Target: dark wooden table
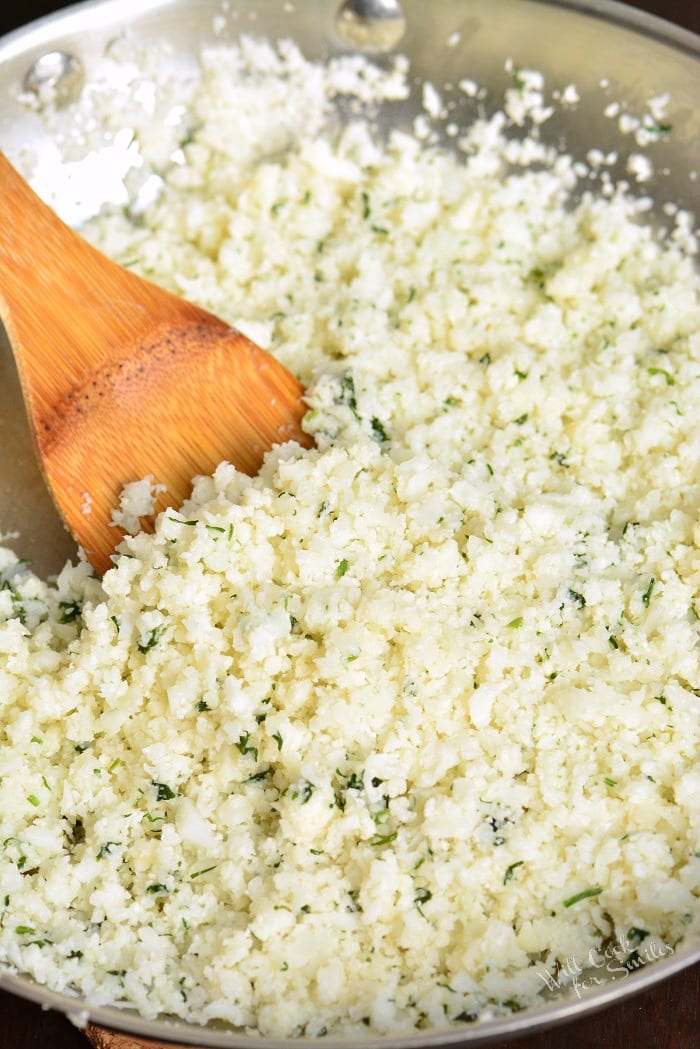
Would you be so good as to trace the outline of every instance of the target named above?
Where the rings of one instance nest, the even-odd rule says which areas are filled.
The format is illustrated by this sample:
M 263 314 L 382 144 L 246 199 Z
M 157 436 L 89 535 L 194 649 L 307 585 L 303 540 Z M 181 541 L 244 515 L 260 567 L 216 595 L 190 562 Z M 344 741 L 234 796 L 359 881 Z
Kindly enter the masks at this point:
M 700 1049 L 700 966 L 696 966 L 648 990 L 584 1019 L 568 1023 L 547 1032 L 498 1044 L 494 1049 L 657 1049 Z M 87 1040 L 63 1015 L 43 1011 L 33 1004 L 0 991 L 0 1049 L 86 1049 Z M 700 34 L 700 0 L 634 0 L 634 6 L 666 18 Z M 28 0 L 20 5 L 4 5 L 0 15 L 0 34 L 67 5 L 55 3 Z

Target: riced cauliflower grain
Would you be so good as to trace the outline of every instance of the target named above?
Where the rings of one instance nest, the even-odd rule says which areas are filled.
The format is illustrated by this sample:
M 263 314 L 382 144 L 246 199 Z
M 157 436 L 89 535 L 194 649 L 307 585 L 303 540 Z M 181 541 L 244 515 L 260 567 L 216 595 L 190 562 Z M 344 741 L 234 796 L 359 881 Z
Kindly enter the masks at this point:
M 504 1015 L 534 1004 L 568 964 L 616 940 L 671 953 L 697 915 L 700 888 L 699 631 L 700 302 L 698 274 L 680 245 L 660 242 L 636 201 L 612 187 L 608 197 L 580 191 L 572 159 L 547 155 L 538 141 L 508 143 L 505 114 L 474 123 L 456 156 L 396 130 L 383 142 L 360 117 L 336 127 L 332 99 L 348 90 L 401 99 L 403 66 L 382 74 L 364 60 L 323 70 L 294 50 L 246 42 L 206 53 L 186 107 L 193 127 L 162 174 L 162 191 L 135 220 L 124 210 L 103 213 L 84 230 L 106 252 L 261 339 L 308 387 L 310 451 L 289 443 L 270 452 L 258 477 L 245 477 L 227 463 L 196 481 L 190 501 L 157 517 L 154 534 L 124 535 L 114 567 L 99 582 L 80 559 L 44 583 L 8 550 L 0 551 L 0 957 L 3 966 L 98 1005 L 116 1003 L 201 1023 L 217 1020 L 266 1036 L 392 1034 Z M 540 74 L 526 70 L 506 99 L 514 122 L 547 119 Z M 135 532 L 159 481 L 148 477 L 129 489 L 114 521 Z

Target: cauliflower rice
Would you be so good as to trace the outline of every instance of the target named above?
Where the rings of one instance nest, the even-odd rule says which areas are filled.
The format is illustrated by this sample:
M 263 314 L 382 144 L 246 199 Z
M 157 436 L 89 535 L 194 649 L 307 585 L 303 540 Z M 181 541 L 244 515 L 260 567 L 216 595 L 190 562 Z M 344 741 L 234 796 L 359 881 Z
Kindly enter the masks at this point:
M 672 952 L 697 914 L 700 889 L 699 638 L 700 303 L 693 259 L 670 238 L 661 241 L 625 192 L 580 193 L 571 158 L 506 170 L 518 151 L 541 161 L 541 146 L 508 143 L 506 113 L 474 123 L 458 156 L 396 131 L 381 142 L 361 118 L 337 129 L 332 99 L 354 82 L 399 98 L 404 78 L 345 60 L 320 68 L 294 50 L 246 43 L 205 53 L 186 106 L 193 131 L 176 151 L 164 140 L 163 192 L 141 214 L 103 213 L 84 232 L 109 254 L 238 325 L 296 372 L 307 387 L 312 451 L 288 444 L 270 453 L 259 476 L 249 479 L 224 462 L 212 477 L 198 478 L 188 504 L 160 515 L 154 534 L 126 535 L 114 567 L 99 582 L 80 559 L 45 584 L 7 549 L 0 554 L 0 958 L 4 967 L 96 1004 L 132 1005 L 147 1017 L 167 1013 L 198 1023 L 218 1020 L 269 1036 L 393 1033 L 499 1016 L 535 1004 L 547 986 L 615 941 L 622 963 Z

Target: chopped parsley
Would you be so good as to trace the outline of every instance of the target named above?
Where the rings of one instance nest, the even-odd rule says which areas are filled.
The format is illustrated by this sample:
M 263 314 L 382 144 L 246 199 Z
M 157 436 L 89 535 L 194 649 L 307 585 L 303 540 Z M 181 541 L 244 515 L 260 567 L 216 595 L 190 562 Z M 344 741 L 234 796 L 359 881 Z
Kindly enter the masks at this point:
M 137 641 L 137 647 L 140 653 L 145 653 L 151 650 L 158 642 L 162 633 L 163 627 L 155 627 L 146 635 L 146 639 L 143 641 Z
M 337 403 L 343 404 L 349 407 L 354 416 L 359 420 L 354 380 L 352 374 L 346 373 L 341 380 L 341 392 L 339 397 Z
M 585 597 L 580 593 L 570 588 L 569 587 L 568 593 L 570 600 L 576 604 L 580 608 L 585 607 L 586 603 Z
M 373 846 L 382 846 L 390 843 L 397 839 L 398 834 L 397 830 L 390 833 L 374 835 L 370 840 L 369 844 Z
M 656 582 L 654 577 L 651 577 L 646 589 L 642 597 L 642 602 L 644 607 L 648 608 L 654 587 Z
M 648 373 L 651 377 L 658 376 L 662 376 L 665 380 L 667 386 L 675 386 L 675 379 L 671 373 L 665 369 L 651 367 L 647 369 Z
M 603 890 L 602 887 L 594 887 L 582 891 L 570 897 L 563 901 L 563 907 L 568 908 L 586 899 L 595 897 L 601 894 Z
M 423 918 L 425 916 L 421 907 L 432 898 L 432 891 L 424 887 L 420 887 L 415 889 L 414 898 L 414 903 L 418 911 Z
M 104 844 L 101 847 L 95 857 L 99 860 L 103 859 L 109 855 L 111 855 L 114 849 L 120 847 L 122 843 L 120 842 L 115 842 L 109 841 Z
M 235 745 L 239 751 L 244 756 L 250 754 L 254 757 L 252 758 L 257 761 L 258 757 L 258 748 L 249 744 L 249 733 L 245 732 L 239 739 Z
M 216 869 L 217 865 L 215 864 L 199 870 L 195 872 L 190 875 L 190 879 L 194 880 Z
M 514 873 L 516 869 L 524 864 L 524 861 L 516 861 L 508 866 L 505 872 L 503 880 L 503 884 L 506 885 L 512 881 L 514 877 Z
M 371 425 L 373 438 L 380 443 L 388 441 L 389 439 L 385 425 L 374 415 L 371 420 Z
M 61 624 L 65 624 L 72 623 L 80 617 L 82 612 L 82 607 L 76 600 L 61 600 L 59 604 L 60 613 L 58 621 Z

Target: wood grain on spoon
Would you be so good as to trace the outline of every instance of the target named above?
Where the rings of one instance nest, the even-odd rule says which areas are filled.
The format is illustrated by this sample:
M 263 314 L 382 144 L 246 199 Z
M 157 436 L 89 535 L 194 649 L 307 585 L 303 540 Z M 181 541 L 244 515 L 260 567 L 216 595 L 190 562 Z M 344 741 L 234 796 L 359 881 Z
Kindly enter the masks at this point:
M 124 484 L 149 476 L 167 488 L 157 499 L 156 510 L 180 504 L 189 494 L 194 475 L 211 473 L 223 459 L 248 473 L 256 473 L 270 447 L 292 438 L 307 447 L 312 443 L 300 426 L 305 410 L 302 385 L 271 356 L 220 319 L 141 278 L 105 257 L 57 217 L 0 153 L 0 313 L 16 359 L 40 467 L 66 525 L 99 573 L 106 571 L 121 533 L 109 522 Z
M 94 1049 L 182 1049 L 181 1043 L 156 1041 L 125 1033 L 111 1030 L 90 1024 L 86 1030 L 86 1036 Z

